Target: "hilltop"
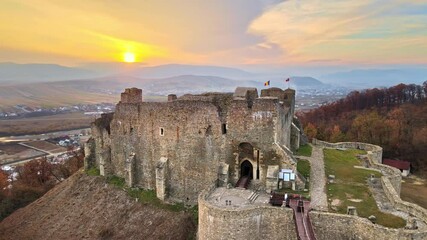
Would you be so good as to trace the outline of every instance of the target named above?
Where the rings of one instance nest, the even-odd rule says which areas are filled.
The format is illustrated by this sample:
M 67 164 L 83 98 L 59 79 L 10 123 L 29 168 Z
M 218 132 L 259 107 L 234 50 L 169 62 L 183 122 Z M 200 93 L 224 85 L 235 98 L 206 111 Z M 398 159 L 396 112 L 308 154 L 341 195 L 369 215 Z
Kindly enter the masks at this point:
M 188 239 L 197 230 L 190 214 L 182 212 L 172 212 L 137 202 L 121 189 L 106 183 L 105 179 L 101 177 L 88 176 L 84 173 L 78 172 L 52 189 L 42 197 L 24 208 L 18 210 L 3 220 L 0 224 L 0 235 L 2 239 Z

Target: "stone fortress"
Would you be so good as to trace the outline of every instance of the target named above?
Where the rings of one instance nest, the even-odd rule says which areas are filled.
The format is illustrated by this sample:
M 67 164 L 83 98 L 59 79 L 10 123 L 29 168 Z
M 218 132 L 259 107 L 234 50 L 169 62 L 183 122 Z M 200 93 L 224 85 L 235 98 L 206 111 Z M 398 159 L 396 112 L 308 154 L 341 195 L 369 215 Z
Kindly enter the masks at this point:
M 290 149 L 299 148 L 299 129 L 293 124 L 295 96 L 295 91 L 291 89 L 284 90 L 277 88 L 263 89 L 260 97 L 256 88 L 246 88 L 238 87 L 234 93 L 210 93 L 199 95 L 185 95 L 179 98 L 169 94 L 167 102 L 142 102 L 142 90 L 136 88 L 128 89 L 121 95 L 121 100 L 117 105 L 115 113 L 104 115 L 93 124 L 92 129 L 93 138 L 88 142 L 86 154 L 89 165 L 98 166 L 102 176 L 114 175 L 125 178 L 127 186 L 156 190 L 159 199 L 173 201 L 179 201 L 191 204 L 197 203 L 197 196 L 204 189 L 213 185 L 218 186 L 234 185 L 243 176 L 248 176 L 252 185 L 266 189 L 276 189 L 278 185 L 277 174 L 280 169 L 289 169 L 296 173 L 296 165 Z M 286 182 L 291 187 L 295 187 L 298 180 Z
M 277 88 L 262 89 L 259 96 L 257 88 L 246 88 L 238 87 L 234 93 L 211 93 L 181 96 L 169 95 L 167 102 L 142 102 L 142 90 L 134 88 L 126 89 L 116 107 L 116 112 L 103 115 L 92 124 L 92 137 L 85 146 L 85 168 L 98 167 L 102 176 L 115 175 L 124 178 L 128 186 L 155 190 L 158 198 L 170 202 L 183 202 L 187 204 L 199 204 L 199 222 L 198 239 L 298 239 L 295 229 L 295 219 L 291 209 L 283 207 L 273 207 L 268 204 L 269 191 L 281 188 L 303 188 L 305 179 L 296 172 L 296 161 L 291 152 L 299 148 L 300 131 L 294 117 L 295 91 L 291 89 L 284 90 Z M 390 229 L 373 224 L 366 219 L 355 216 L 328 213 L 321 211 L 311 211 L 309 215 L 317 239 L 427 239 L 427 231 L 399 229 Z M 382 149 L 377 146 L 361 143 L 343 143 L 336 145 L 315 141 L 323 147 L 339 147 L 364 149 L 368 151 L 367 160 L 371 167 L 383 172 L 384 176 L 381 181 L 388 198 L 399 208 L 406 211 L 422 220 L 427 222 L 427 211 L 415 205 L 404 202 L 399 197 L 401 176 L 396 170 L 381 164 Z M 234 188 L 243 179 L 250 180 L 248 189 Z M 280 177 L 283 169 L 291 174 L 286 178 Z

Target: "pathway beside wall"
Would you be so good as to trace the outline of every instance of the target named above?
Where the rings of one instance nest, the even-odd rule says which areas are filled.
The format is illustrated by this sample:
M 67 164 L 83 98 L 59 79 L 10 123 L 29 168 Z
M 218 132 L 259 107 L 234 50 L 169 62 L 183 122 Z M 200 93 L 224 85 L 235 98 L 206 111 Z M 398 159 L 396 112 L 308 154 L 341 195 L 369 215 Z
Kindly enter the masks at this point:
M 312 209 L 320 211 L 328 211 L 328 207 L 327 196 L 325 192 L 326 180 L 324 165 L 324 161 L 323 148 L 318 146 L 312 145 L 312 156 L 310 157 L 298 156 L 298 158 L 303 159 L 310 161 L 311 166 L 310 179 L 310 189 L 311 201 L 310 206 L 311 204 Z

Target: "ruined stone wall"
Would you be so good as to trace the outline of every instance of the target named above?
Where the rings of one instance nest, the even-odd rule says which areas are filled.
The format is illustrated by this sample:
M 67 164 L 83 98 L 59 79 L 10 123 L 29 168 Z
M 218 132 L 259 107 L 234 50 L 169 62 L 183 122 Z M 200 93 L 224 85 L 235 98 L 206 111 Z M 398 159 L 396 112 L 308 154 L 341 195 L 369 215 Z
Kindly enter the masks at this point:
M 245 159 L 239 157 L 239 144 L 248 143 L 253 147 L 253 156 L 249 153 L 249 160 L 255 170 L 259 166 L 259 178 L 257 184 L 265 185 L 268 167 L 290 168 L 293 160 L 289 150 L 290 128 L 293 117 L 288 110 L 276 97 L 259 98 L 256 89 L 240 89 L 246 98 L 236 97 L 226 93 L 209 93 L 198 95 L 188 95 L 162 103 L 150 102 L 141 102 L 141 90 L 131 88 L 123 92 L 121 102 L 117 104 L 115 113 L 98 119 L 92 127 L 94 148 L 88 145 L 88 152 L 94 155 L 102 175 L 116 175 L 124 178 L 129 186 L 151 189 L 161 186 L 161 198 L 195 203 L 199 192 L 220 178 L 222 182 L 226 180 L 234 184 L 240 176 L 240 165 Z M 161 164 L 161 159 L 167 159 L 167 164 Z M 282 146 L 275 146 L 278 141 Z
M 231 104 L 228 110 L 227 123 L 227 132 L 226 136 L 229 144 L 233 150 L 237 150 L 240 143 L 246 142 L 252 145 L 254 149 L 260 150 L 260 159 L 259 163 L 260 173 L 260 181 L 265 184 L 268 165 L 277 165 L 281 167 L 283 158 L 287 156 L 282 154 L 274 146 L 277 136 L 277 131 L 291 133 L 281 128 L 284 111 L 280 108 L 280 104 L 276 98 L 259 98 L 254 100 L 253 105 L 249 107 L 246 100 L 234 100 Z M 228 162 L 230 165 L 230 173 L 232 182 L 236 182 L 239 177 L 240 162 L 236 157 L 236 161 Z M 256 168 L 257 162 L 255 160 L 251 161 L 254 168 Z
M 221 208 L 213 205 L 206 201 L 206 197 L 209 196 L 209 191 L 204 191 L 199 196 L 199 210 L 198 239 L 202 240 L 231 239 L 260 239 L 258 240 L 270 239 L 274 240 L 279 239 L 297 239 L 292 209 L 284 208 L 268 206 L 254 206 L 241 209 Z
M 128 88 L 124 90 L 126 91 L 122 93 L 121 94 L 121 103 L 137 103 L 142 102 L 142 90 L 137 88 Z
M 411 214 L 412 215 L 417 217 L 427 223 L 427 211 L 426 209 L 419 206 L 419 205 L 404 201 L 400 198 L 400 194 L 397 193 L 394 188 L 391 182 L 388 178 L 384 177 L 382 177 L 381 181 L 385 193 L 390 202 L 392 203 L 393 207 L 397 209 Z
M 199 212 L 198 239 L 297 239 L 292 209 L 287 208 L 264 206 L 256 206 L 244 208 L 221 208 L 213 205 L 206 200 L 213 189 L 202 191 L 199 197 Z M 317 240 L 343 239 L 364 240 L 369 240 L 373 239 L 380 240 L 400 239 L 405 240 L 423 240 L 427 238 L 427 231 L 411 230 L 402 228 L 398 229 L 389 228 L 374 224 L 368 220 L 357 216 L 322 212 L 310 211 L 310 218 L 315 234 Z
M 300 142 L 301 132 L 299 128 L 293 123 L 292 122 L 291 129 L 291 149 L 294 151 L 298 150 L 300 146 Z
M 389 180 L 397 193 L 400 195 L 401 181 L 402 178 L 399 170 L 395 168 L 382 164 L 382 148 L 379 146 L 371 144 L 359 142 L 345 142 L 331 143 L 323 141 L 317 139 L 313 139 L 313 144 L 329 148 L 342 148 L 355 149 L 359 149 L 367 151 L 366 157 L 368 158 L 371 167 L 380 170 Z
M 85 154 L 84 161 L 84 169 L 87 170 L 91 168 L 98 167 L 99 165 L 100 164 L 96 162 L 97 160 L 95 152 L 96 145 L 95 144 L 95 139 L 91 137 L 88 140 L 84 145 L 84 150 Z
M 113 171 L 116 175 L 127 178 L 126 161 L 130 154 L 134 154 L 135 164 L 135 173 L 133 185 L 148 189 L 154 189 L 156 185 L 156 177 L 155 170 L 161 158 L 168 158 L 167 168 L 168 176 L 165 183 L 169 198 L 194 203 L 197 199 L 198 193 L 217 179 L 219 162 L 227 159 L 226 153 L 227 149 L 226 139 L 221 132 L 221 124 L 217 107 L 209 102 L 191 101 L 172 101 L 174 102 L 160 103 L 117 104 L 115 117 L 111 124 L 112 137 L 111 150 L 113 159 L 112 166 Z
M 278 88 L 270 88 L 266 89 L 262 89 L 261 92 L 261 97 L 274 97 L 278 98 L 278 100 L 282 102 L 285 101 L 286 97 L 286 95 L 284 91 L 282 89 Z
M 111 162 L 110 149 L 111 142 L 110 135 L 111 134 L 110 123 L 112 121 L 114 114 L 110 113 L 108 114 L 102 114 L 95 122 L 91 124 L 91 138 L 86 145 L 85 150 L 85 155 L 90 157 L 86 158 L 85 161 L 88 161 L 84 164 L 88 167 L 98 166 L 100 170 L 100 175 L 108 175 L 112 170 L 104 167 Z M 91 159 L 93 156 L 95 159 Z
M 427 232 L 420 232 L 416 230 L 396 229 L 387 228 L 380 225 L 373 224 L 367 219 L 355 216 L 311 211 L 310 214 L 310 218 L 314 228 L 317 240 L 344 239 L 365 240 L 369 240 L 373 239 L 378 240 L 388 240 L 393 239 L 406 240 L 421 240 L 427 238 Z
M 275 106 L 277 107 L 276 111 L 278 112 L 278 116 L 277 121 L 275 132 L 275 142 L 289 149 L 291 148 L 290 144 L 291 140 L 291 130 L 290 132 L 293 116 L 290 116 L 290 110 L 289 108 L 284 106 L 282 102 Z
M 324 147 L 335 148 L 344 148 L 363 149 L 368 151 L 367 155 L 370 165 L 370 167 L 375 169 L 380 170 L 383 175 L 381 179 L 382 186 L 386 195 L 388 199 L 393 205 L 393 207 L 397 209 L 402 211 L 407 212 L 417 217 L 427 223 L 427 210 L 415 204 L 404 201 L 400 198 L 401 180 L 402 179 L 400 171 L 397 169 L 380 163 L 382 155 L 382 148 L 378 146 L 371 144 L 356 142 L 330 143 L 314 139 L 313 138 L 313 144 L 319 145 Z
M 284 105 L 290 108 L 290 115 L 292 116 L 296 115 L 294 114 L 295 108 L 295 99 L 296 93 L 294 89 L 291 89 L 289 88 L 284 90 L 285 96 Z

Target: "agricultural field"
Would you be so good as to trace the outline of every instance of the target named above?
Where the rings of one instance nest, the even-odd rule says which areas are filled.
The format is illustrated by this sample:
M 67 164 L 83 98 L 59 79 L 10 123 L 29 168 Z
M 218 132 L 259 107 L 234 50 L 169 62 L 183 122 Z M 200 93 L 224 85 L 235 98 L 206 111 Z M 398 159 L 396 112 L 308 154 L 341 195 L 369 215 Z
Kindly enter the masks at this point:
M 67 151 L 67 149 L 65 148 L 54 144 L 46 141 L 29 141 L 31 142 L 26 142 L 23 144 L 39 149 L 52 153 L 61 153 Z
M 94 121 L 94 116 L 85 115 L 79 112 L 74 113 L 69 113 L 53 115 L 49 116 L 37 117 L 18 119 L 4 120 L 0 120 L 0 136 L 25 135 L 43 133 L 66 130 L 84 128 L 90 127 L 90 123 Z
M 26 159 L 30 159 L 38 157 L 46 156 L 47 154 L 43 152 L 39 151 L 20 145 L 16 143 L 7 143 L 5 144 L 0 144 L 0 165 L 1 165 L 18 161 L 21 161 Z

